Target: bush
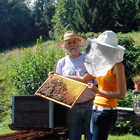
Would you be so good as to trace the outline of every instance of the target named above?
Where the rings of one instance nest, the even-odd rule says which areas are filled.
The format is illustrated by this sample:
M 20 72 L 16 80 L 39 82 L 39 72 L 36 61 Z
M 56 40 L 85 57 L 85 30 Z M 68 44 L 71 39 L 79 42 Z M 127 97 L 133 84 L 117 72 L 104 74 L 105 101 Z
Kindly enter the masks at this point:
M 125 100 L 118 100 L 120 99 L 117 100 L 118 106 L 118 107 L 122 107 L 133 108 L 134 102 L 134 95 L 133 90 L 129 90 L 126 92 L 126 96 Z
M 121 125 L 121 124 L 116 125 L 118 124 L 116 124 L 111 131 L 111 133 L 109 134 L 114 135 L 121 136 L 119 135 L 129 134 L 129 133 L 134 135 L 138 135 L 139 137 L 140 133 L 140 128 L 137 128 L 137 129 L 130 125 L 129 124 L 130 121 L 127 121 L 126 124 Z
M 87 33 L 81 32 L 83 33 L 79 32 L 78 31 L 78 36 L 81 37 L 85 38 L 86 39 L 90 37 L 92 37 L 97 38 L 101 33 L 88 32 Z
M 125 47 L 124 58 L 123 63 L 125 68 L 125 72 L 127 85 L 127 89 L 134 89 L 134 85 L 132 79 L 131 80 L 131 75 L 138 73 L 138 69 L 140 69 L 140 46 L 135 45 L 132 36 L 128 35 L 125 35 L 121 33 L 119 33 L 117 34 L 118 38 L 118 44 L 124 47 Z
M 14 64 L 15 72 L 11 72 L 10 75 L 10 79 L 16 88 L 16 91 L 18 95 L 22 95 L 27 94 L 25 95 L 34 94 L 36 91 L 43 83 L 48 77 L 48 72 L 51 71 L 55 71 L 56 65 L 57 60 L 62 57 L 63 57 L 63 52 L 61 51 L 57 52 L 58 55 L 56 55 L 56 52 L 53 45 L 50 47 L 48 47 L 48 49 L 47 53 L 45 53 L 42 45 L 42 37 L 39 37 L 41 38 L 37 40 L 37 46 L 36 50 L 37 50 L 35 54 L 32 53 L 30 47 L 29 49 L 25 49 L 25 53 L 21 58 L 20 62 L 19 62 L 16 60 L 14 60 Z

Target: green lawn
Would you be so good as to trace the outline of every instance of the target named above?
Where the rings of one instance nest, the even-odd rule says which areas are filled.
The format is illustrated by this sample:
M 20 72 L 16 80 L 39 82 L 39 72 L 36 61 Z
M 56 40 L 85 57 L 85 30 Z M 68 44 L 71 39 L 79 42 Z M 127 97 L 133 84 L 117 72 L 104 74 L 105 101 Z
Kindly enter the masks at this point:
M 8 124 L 11 124 L 11 110 L 9 110 L 0 114 L 0 135 L 3 134 L 14 132 L 13 130 L 12 132 L 8 126 Z
M 108 140 L 140 140 L 140 136 L 136 136 L 131 134 L 125 134 L 127 135 L 119 136 L 115 136 L 109 135 L 109 136 Z

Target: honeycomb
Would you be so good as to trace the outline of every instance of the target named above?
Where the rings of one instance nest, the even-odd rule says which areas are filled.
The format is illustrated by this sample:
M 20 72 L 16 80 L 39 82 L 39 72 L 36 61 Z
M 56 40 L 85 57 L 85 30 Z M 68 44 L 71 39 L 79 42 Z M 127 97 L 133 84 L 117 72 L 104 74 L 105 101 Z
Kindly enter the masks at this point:
M 56 75 L 52 75 L 46 80 L 36 92 L 35 95 L 38 95 L 42 97 L 50 100 L 65 106 L 71 108 L 73 107 L 76 102 L 80 97 L 87 87 L 87 85 L 71 79 L 63 77 L 63 76 Z
M 46 96 L 54 99 L 61 102 L 68 104 L 68 105 L 72 105 L 73 101 L 75 100 L 75 96 L 73 94 L 73 99 L 69 99 L 68 101 L 65 97 L 67 93 L 68 95 L 67 88 L 67 87 L 65 83 L 64 83 L 62 79 L 54 78 L 52 79 L 51 80 L 51 81 L 45 83 L 38 91 L 38 93 L 40 93 Z

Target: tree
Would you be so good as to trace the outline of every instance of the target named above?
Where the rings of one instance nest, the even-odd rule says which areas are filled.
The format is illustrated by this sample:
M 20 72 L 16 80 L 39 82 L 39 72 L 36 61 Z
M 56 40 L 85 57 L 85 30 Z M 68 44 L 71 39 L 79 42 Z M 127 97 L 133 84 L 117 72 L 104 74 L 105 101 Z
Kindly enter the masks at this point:
M 24 42 L 28 41 L 33 40 L 34 36 L 33 38 L 34 22 L 31 15 L 31 11 L 27 6 L 27 5 L 23 3 L 19 3 L 19 4 L 12 7 L 12 13 L 14 16 L 14 22 L 13 20 L 14 26 L 13 25 L 14 29 L 14 32 L 13 30 L 14 39 L 15 37 L 17 42 L 22 42 L 20 41 Z M 22 19 L 21 17 L 22 15 Z
M 115 7 L 115 2 L 111 0 L 101 1 L 103 0 L 77 0 L 76 3 L 76 9 L 73 17 L 71 21 L 71 25 L 72 27 L 75 31 L 86 32 L 91 32 L 89 31 L 96 32 L 101 32 L 108 29 L 112 30 L 115 21 L 114 20 L 115 15 L 114 11 Z
M 51 20 L 53 16 L 55 13 L 55 4 L 56 6 L 55 0 L 47 0 L 45 5 L 45 9 L 43 13 L 43 17 L 46 23 L 47 27 L 47 32 L 49 35 L 49 32 L 52 28 Z
M 140 22 L 140 11 L 139 6 L 140 4 L 140 0 L 113 0 L 115 1 L 109 0 L 104 0 L 106 1 L 98 0 L 76 0 L 76 4 L 74 15 L 71 19 L 70 21 L 72 29 L 78 32 L 91 32 L 89 31 L 96 32 L 102 32 L 106 30 L 112 30 L 115 32 L 128 32 L 133 30 L 137 30 L 139 26 Z
M 73 17 L 71 17 L 71 21 L 70 21 L 72 29 L 75 31 L 86 32 L 94 30 L 90 27 L 93 27 L 94 22 L 94 18 L 97 12 L 97 9 L 95 7 L 97 0 L 92 1 L 90 0 L 77 0 L 75 4 L 76 6 L 75 11 Z
M 27 41 L 31 40 L 32 37 L 31 32 L 33 27 L 32 25 L 33 21 L 31 17 L 31 12 L 30 10 L 24 2 L 23 0 L 10 0 L 12 1 L 5 0 L 1 0 L 0 3 L 0 30 L 2 31 L 0 35 L 0 40 L 1 44 L 0 45 L 8 47 L 13 44 L 16 44 L 20 42 Z
M 43 15 L 45 8 L 46 0 L 37 0 L 35 3 L 33 10 L 33 17 L 35 21 L 35 24 L 36 28 L 35 33 L 38 39 L 39 35 L 40 36 L 46 37 L 47 35 L 47 26 L 45 21 Z
M 75 0 L 59 0 L 56 6 L 55 14 L 52 19 L 53 28 L 54 36 L 56 38 L 60 37 L 62 40 L 63 35 L 66 30 L 70 30 L 71 29 L 70 24 L 70 17 L 74 15 L 73 14 L 75 10 Z
M 116 20 L 116 26 L 118 29 L 118 31 L 125 32 L 125 33 L 130 32 L 133 30 L 137 30 L 140 24 L 140 7 L 139 9 L 140 4 L 140 0 L 123 0 L 121 1 L 119 0 L 115 3 L 117 4 L 117 8 L 118 10 L 116 12 L 117 15 Z

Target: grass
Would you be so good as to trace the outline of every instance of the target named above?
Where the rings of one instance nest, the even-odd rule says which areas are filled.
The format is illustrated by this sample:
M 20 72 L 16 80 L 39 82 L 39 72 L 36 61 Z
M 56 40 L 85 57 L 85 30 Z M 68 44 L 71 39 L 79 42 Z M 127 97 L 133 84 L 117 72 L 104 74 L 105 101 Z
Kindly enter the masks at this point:
M 135 44 L 140 46 L 140 32 L 131 31 L 133 32 L 128 34 L 132 35 L 133 38 L 135 42 Z
M 9 109 L 9 110 L 0 114 L 0 135 L 3 134 L 15 132 L 13 131 L 9 128 L 8 124 L 11 124 L 11 120 L 12 122 L 11 117 L 11 109 Z
M 14 132 L 9 129 L 8 124 L 11 124 L 11 110 L 9 107 L 11 104 L 12 95 L 14 95 L 14 87 L 10 84 L 9 79 L 9 71 L 13 71 L 13 60 L 14 58 L 18 60 L 24 53 L 24 48 L 26 48 L 30 47 L 33 53 L 34 52 L 36 51 L 36 47 L 35 42 L 28 42 L 30 43 L 20 44 L 11 47 L 7 50 L 3 49 L 0 49 L 0 95 L 1 93 L 0 100 L 0 134 L 4 134 Z M 117 136 L 109 135 L 109 140 L 130 140 L 140 140 L 140 138 L 136 136 L 130 134 L 126 134 L 122 136 Z M 140 32 L 131 32 L 133 33 L 128 33 L 132 35 L 136 44 L 140 46 Z M 47 52 L 47 47 L 50 45 L 55 44 L 57 43 L 53 41 L 47 41 L 43 43 L 43 46 L 45 46 Z M 84 140 L 83 136 L 82 139 L 83 140 Z
M 131 134 L 126 134 L 122 136 L 115 136 L 109 135 L 109 136 L 108 140 L 140 140 L 140 137 L 139 136 L 135 136 Z
M 115 136 L 109 135 L 108 140 L 140 140 L 140 137 L 132 135 L 133 134 L 125 134 L 127 135 L 119 136 Z M 81 140 L 85 140 L 84 137 L 84 136 L 83 134 Z

